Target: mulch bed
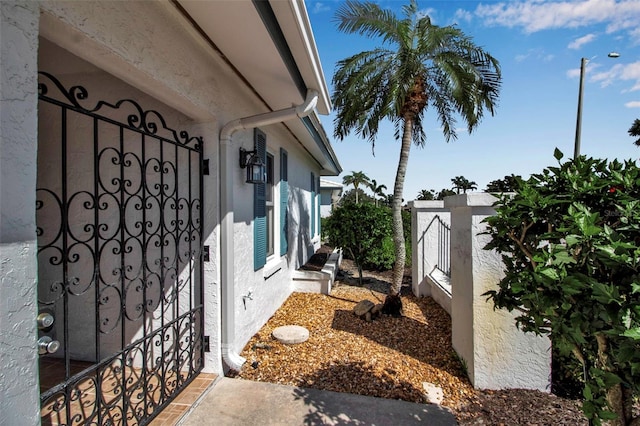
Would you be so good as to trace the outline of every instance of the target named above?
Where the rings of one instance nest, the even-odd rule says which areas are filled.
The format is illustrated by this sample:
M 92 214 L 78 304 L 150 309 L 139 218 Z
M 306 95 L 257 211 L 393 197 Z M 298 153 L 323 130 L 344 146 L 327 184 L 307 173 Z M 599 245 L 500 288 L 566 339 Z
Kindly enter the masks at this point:
M 356 269 L 351 261 L 344 259 L 341 267 L 341 271 L 330 295 L 299 293 L 293 293 L 245 347 L 241 354 L 248 361 L 238 375 L 245 379 L 425 403 L 423 382 L 432 383 L 442 388 L 444 395 L 443 405 L 454 411 L 460 425 L 587 425 L 586 420 L 580 411 L 578 402 L 535 391 L 513 389 L 501 391 L 479 391 L 474 389 L 467 378 L 463 367 L 451 345 L 451 323 L 449 315 L 429 297 L 417 298 L 408 291 L 403 291 L 404 316 L 399 318 L 384 315 L 372 322 L 366 322 L 354 316 L 352 309 L 357 302 L 367 299 L 380 304 L 387 294 L 391 279 L 391 272 L 364 271 L 365 280 L 360 286 Z M 276 327 L 294 324 L 309 329 L 310 337 L 304 344 L 285 345 L 272 338 L 271 333 Z M 405 280 L 404 289 L 410 289 L 410 272 Z

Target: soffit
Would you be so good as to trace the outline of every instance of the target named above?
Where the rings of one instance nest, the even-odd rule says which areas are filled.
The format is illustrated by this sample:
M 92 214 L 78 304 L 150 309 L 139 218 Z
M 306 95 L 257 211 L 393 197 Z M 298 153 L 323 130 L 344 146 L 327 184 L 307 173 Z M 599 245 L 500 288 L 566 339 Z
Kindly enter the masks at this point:
M 195 22 L 242 76 L 265 101 L 272 110 L 287 108 L 304 101 L 306 93 L 301 93 L 278 49 L 256 9 L 252 1 L 216 1 L 180 0 L 179 3 Z M 271 2 L 274 13 L 305 84 L 308 89 L 314 89 L 321 93 L 317 107 L 319 113 L 327 115 L 330 109 L 327 90 L 312 34 L 305 34 L 308 21 L 305 10 L 300 8 L 300 2 L 293 0 Z

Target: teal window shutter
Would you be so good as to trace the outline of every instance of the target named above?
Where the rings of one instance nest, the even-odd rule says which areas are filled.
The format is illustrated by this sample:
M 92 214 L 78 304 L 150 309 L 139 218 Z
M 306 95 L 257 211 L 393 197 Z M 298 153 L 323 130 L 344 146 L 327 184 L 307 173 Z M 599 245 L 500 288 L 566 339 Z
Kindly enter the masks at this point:
M 288 156 L 287 151 L 281 148 L 280 151 L 280 231 L 281 229 L 280 238 L 280 255 L 283 256 L 287 254 L 288 250 Z
M 315 201 L 316 196 L 315 187 L 315 176 L 313 172 L 312 172 L 310 176 L 311 199 L 310 217 L 311 227 L 311 237 L 315 236 Z
M 320 176 L 318 176 L 317 181 L 317 193 L 318 191 L 317 200 L 317 213 L 318 235 L 322 235 L 321 232 L 321 197 Z
M 254 231 L 254 270 L 260 270 L 266 263 L 267 244 L 266 213 L 266 184 L 254 184 L 254 215 L 253 219 Z M 256 128 L 254 131 L 254 148 L 265 165 L 266 163 L 266 134 Z

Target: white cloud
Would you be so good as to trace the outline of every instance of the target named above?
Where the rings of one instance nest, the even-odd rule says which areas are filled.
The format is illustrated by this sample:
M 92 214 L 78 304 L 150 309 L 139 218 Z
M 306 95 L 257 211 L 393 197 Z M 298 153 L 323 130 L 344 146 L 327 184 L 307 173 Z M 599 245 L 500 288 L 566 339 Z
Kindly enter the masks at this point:
M 635 83 L 629 91 L 636 91 L 640 90 L 640 61 L 635 62 L 624 66 L 621 74 L 620 79 L 625 80 L 630 80 Z
M 568 46 L 569 49 L 578 49 L 582 46 L 586 44 L 591 42 L 596 39 L 596 35 L 592 34 L 588 34 L 586 35 L 578 38 L 571 42 Z
M 436 23 L 436 19 L 435 16 L 437 12 L 436 9 L 432 8 L 426 8 L 418 11 L 417 16 L 419 18 L 426 17 L 424 16 L 429 16 L 431 20 L 431 23 L 434 24 Z
M 522 62 L 528 58 L 532 58 L 538 61 L 548 62 L 552 61 L 555 57 L 555 55 L 546 53 L 544 49 L 538 48 L 533 49 L 529 49 L 526 53 L 516 55 L 515 59 L 517 63 L 518 62 Z
M 331 10 L 330 6 L 326 5 L 327 4 L 320 2 L 318 2 L 314 4 L 314 5 L 312 13 L 316 14 L 317 13 L 329 11 Z
M 640 2 L 636 0 L 568 0 L 555 2 L 547 2 L 540 0 L 523 0 L 525 1 L 505 2 L 485 5 L 481 4 L 477 7 L 474 14 L 485 20 L 485 24 L 491 26 L 520 27 L 527 33 L 533 33 L 541 30 L 563 28 L 578 28 L 594 24 L 602 23 L 607 24 L 607 32 L 610 33 L 622 30 L 636 30 L 640 21 Z
M 471 12 L 461 9 L 457 9 L 454 15 L 454 21 L 457 22 L 471 22 L 473 16 Z
M 625 107 L 630 108 L 640 108 L 640 101 L 632 101 L 625 103 Z
M 613 83 L 615 80 L 619 79 L 623 65 L 617 64 L 607 70 L 592 73 L 589 78 L 589 81 L 596 82 L 600 83 L 601 87 L 606 87 Z
M 599 80 L 594 79 L 594 75 L 598 75 L 602 74 L 604 78 L 605 72 L 597 73 L 597 70 L 603 66 L 598 61 L 588 60 L 585 65 L 585 78 L 587 78 L 591 81 L 602 81 L 605 79 L 603 78 Z M 580 75 L 580 67 L 577 68 L 571 69 L 566 72 L 566 73 L 569 78 L 578 78 Z
M 632 45 L 640 45 L 640 26 L 634 30 L 630 30 L 629 34 L 632 42 Z
M 598 69 L 603 67 L 603 64 L 595 63 L 588 65 L 586 72 L 589 81 L 599 83 L 601 87 L 606 87 L 618 81 L 625 83 L 630 83 L 631 87 L 622 91 L 627 92 L 640 91 L 640 61 L 627 64 L 617 64 L 598 72 Z M 579 76 L 579 69 L 568 70 L 567 74 L 570 78 Z

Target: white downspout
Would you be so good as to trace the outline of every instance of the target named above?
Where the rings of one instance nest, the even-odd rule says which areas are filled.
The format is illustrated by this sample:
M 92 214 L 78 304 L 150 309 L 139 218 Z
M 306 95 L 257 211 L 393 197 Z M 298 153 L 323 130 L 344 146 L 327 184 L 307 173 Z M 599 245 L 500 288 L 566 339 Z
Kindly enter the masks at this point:
M 241 129 L 248 129 L 286 121 L 295 117 L 305 117 L 313 111 L 318 101 L 318 92 L 310 89 L 303 104 L 285 109 L 233 120 L 224 125 L 220 132 L 220 186 L 221 248 L 220 252 L 221 290 L 221 316 L 222 320 L 221 337 L 222 359 L 231 370 L 239 371 L 246 360 L 237 353 L 234 348 L 235 340 L 235 318 L 234 303 L 235 299 L 234 258 L 234 216 L 233 183 L 234 169 L 238 163 L 231 150 L 232 136 L 235 131 Z

